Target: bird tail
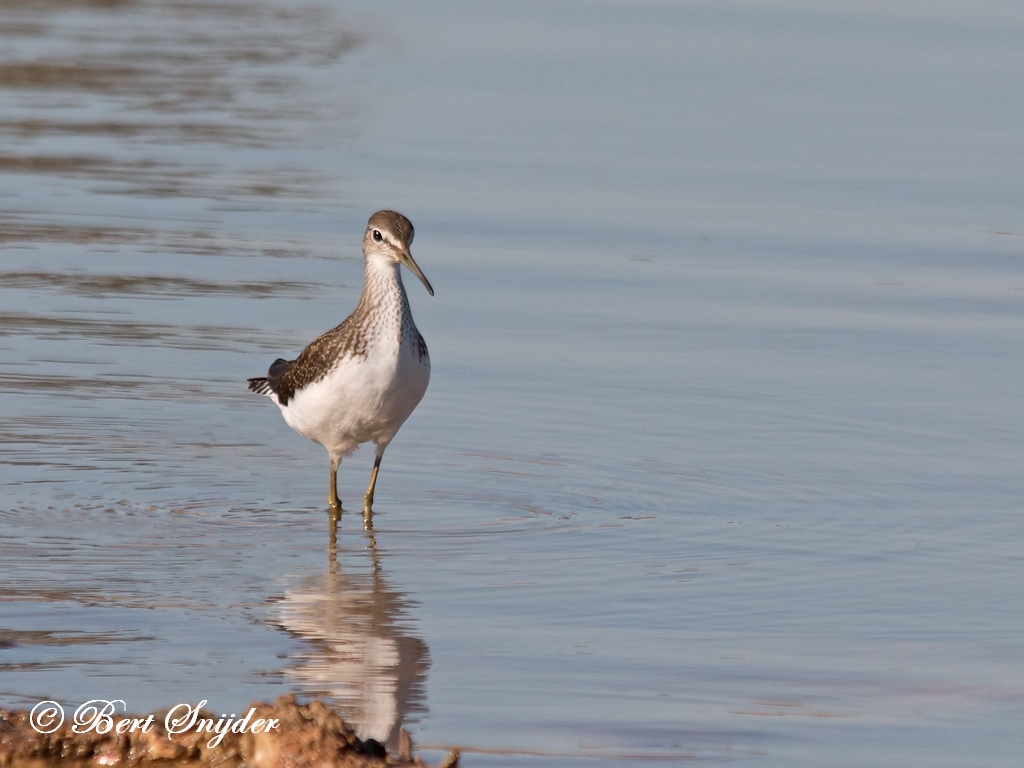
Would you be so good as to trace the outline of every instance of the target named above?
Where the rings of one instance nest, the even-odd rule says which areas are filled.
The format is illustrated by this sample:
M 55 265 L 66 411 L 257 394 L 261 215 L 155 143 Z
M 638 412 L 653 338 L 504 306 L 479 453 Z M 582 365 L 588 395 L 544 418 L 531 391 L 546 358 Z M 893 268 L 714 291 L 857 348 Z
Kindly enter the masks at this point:
M 269 396 L 273 392 L 266 377 L 248 378 L 248 389 L 256 394 Z
M 248 389 L 257 394 L 275 397 L 278 403 L 282 405 L 287 403 L 292 394 L 287 387 L 281 391 L 279 387 L 282 382 L 282 378 L 290 371 L 296 360 L 289 361 L 278 357 L 270 366 L 267 376 L 248 379 Z

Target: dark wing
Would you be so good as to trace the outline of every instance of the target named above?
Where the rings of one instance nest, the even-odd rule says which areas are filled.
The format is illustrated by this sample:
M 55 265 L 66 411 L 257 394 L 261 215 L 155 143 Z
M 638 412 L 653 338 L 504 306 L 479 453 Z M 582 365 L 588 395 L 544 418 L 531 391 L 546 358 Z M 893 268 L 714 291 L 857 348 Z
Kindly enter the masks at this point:
M 272 392 L 277 392 L 282 378 L 291 368 L 296 361 L 295 360 L 289 361 L 279 358 L 272 363 L 269 369 L 267 377 L 248 378 L 248 389 L 257 394 L 264 395 L 268 395 Z
M 283 377 L 284 377 L 297 361 L 295 360 L 289 361 L 279 358 L 272 363 L 268 371 L 267 380 L 270 387 L 275 390 Z
M 248 379 L 248 389 L 259 394 L 275 393 L 280 404 L 285 406 L 298 390 L 325 377 L 343 358 L 365 356 L 367 339 L 365 325 L 357 316 L 361 313 L 358 306 L 356 311 L 340 325 L 322 335 L 307 346 L 295 360 L 276 359 L 271 365 L 265 378 Z

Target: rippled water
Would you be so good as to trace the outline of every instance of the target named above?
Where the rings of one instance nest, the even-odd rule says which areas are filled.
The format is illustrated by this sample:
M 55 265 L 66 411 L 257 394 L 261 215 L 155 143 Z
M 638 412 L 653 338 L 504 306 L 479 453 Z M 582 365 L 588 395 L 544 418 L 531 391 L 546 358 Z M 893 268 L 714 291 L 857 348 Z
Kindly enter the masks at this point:
M 0 13 L 0 705 L 122 697 L 134 712 L 204 699 L 220 712 L 288 691 L 331 698 L 365 735 L 392 740 L 404 725 L 430 757 L 459 744 L 465 765 L 641 764 L 652 761 L 723 760 L 767 766 L 1017 765 L 1024 692 L 1022 633 L 1024 362 L 1022 61 L 1024 14 L 1010 3 L 855 5 L 833 10 L 795 0 L 781 3 L 311 4 L 279 0 L 5 0 Z M 245 391 L 245 381 L 343 319 L 361 290 L 360 238 L 367 215 L 381 206 L 404 211 L 418 228 L 414 254 L 438 292 L 434 299 L 409 282 L 413 310 L 432 351 L 433 377 L 428 395 L 387 452 L 378 485 L 374 533 L 364 533 L 358 512 L 328 526 L 326 454 L 287 429 L 273 405 Z M 366 450 L 343 464 L 340 496 L 356 511 L 373 462 Z

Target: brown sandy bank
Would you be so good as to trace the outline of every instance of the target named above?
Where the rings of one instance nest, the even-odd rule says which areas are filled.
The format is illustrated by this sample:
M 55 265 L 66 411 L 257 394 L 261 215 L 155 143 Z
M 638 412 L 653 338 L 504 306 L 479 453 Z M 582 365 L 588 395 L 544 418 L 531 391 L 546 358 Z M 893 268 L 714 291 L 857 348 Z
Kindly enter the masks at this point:
M 46 768 L 53 766 L 76 768 L 235 768 L 384 768 L 388 766 L 425 766 L 421 759 L 412 755 L 411 742 L 404 733 L 399 754 L 388 754 L 376 740 L 360 740 L 335 711 L 318 700 L 302 705 L 291 695 L 278 698 L 273 704 L 253 703 L 245 710 L 254 709 L 247 727 L 236 733 L 222 726 L 223 733 L 201 732 L 196 726 L 170 735 L 165 725 L 166 710 L 141 716 L 122 714 L 111 716 L 110 728 L 92 728 L 79 734 L 70 719 L 49 733 L 41 733 L 33 725 L 29 711 L 0 709 L 0 768 Z M 458 753 L 451 753 L 441 764 L 449 768 L 457 764 Z M 199 716 L 217 722 L 217 716 L 204 710 Z M 265 727 L 274 720 L 274 728 Z

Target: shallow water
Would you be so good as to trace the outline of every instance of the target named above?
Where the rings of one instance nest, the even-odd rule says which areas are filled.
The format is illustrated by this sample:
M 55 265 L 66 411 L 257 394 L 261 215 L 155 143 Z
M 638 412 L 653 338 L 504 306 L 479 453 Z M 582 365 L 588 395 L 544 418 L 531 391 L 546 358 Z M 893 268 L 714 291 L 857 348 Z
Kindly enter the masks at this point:
M 820 7 L 811 3 L 431 5 L 109 1 L 0 3 L 0 641 L 0 705 L 124 698 L 133 712 L 206 699 L 220 712 L 290 691 L 329 697 L 368 735 L 392 740 L 401 724 L 425 747 L 463 746 L 465 765 L 612 765 L 697 759 L 771 765 L 1017 765 L 1024 695 L 1021 626 L 1024 293 L 1020 68 L 1024 15 L 1012 4 Z M 438 293 L 433 299 L 407 280 L 416 319 L 430 346 L 434 375 L 427 396 L 384 457 L 373 536 L 348 512 L 332 538 L 325 509 L 327 465 L 322 449 L 289 431 L 272 404 L 245 391 L 244 381 L 344 318 L 361 290 L 360 238 L 367 214 L 386 205 L 408 214 L 418 229 L 413 251 Z M 372 459 L 364 449 L 342 465 L 340 495 L 357 511 Z

